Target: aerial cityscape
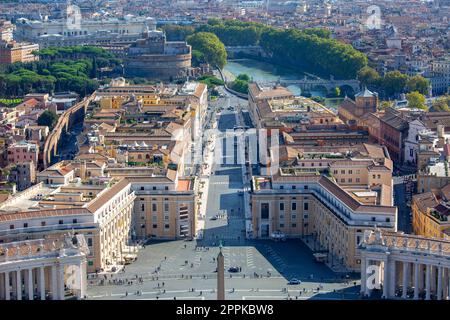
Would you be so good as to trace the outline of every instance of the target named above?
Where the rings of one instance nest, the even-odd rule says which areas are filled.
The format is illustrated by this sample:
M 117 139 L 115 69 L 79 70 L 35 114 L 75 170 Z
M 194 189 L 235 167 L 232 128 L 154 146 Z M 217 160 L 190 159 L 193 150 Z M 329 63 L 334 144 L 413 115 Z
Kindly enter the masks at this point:
M 0 300 L 186 300 L 180 314 L 191 314 L 187 304 L 207 300 L 267 301 L 257 313 L 271 312 L 274 301 L 339 300 L 450 300 L 450 0 L 51 0 L 0 0 Z M 199 309 L 204 317 L 216 310 Z

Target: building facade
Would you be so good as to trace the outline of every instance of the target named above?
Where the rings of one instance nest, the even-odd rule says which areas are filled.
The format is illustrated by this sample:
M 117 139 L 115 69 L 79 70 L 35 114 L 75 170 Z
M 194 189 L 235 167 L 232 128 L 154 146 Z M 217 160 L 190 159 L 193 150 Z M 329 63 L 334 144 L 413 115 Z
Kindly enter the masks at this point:
M 86 257 L 89 251 L 83 236 L 66 234 L 60 238 L 50 239 L 40 239 L 12 242 L 5 244 L 0 244 L 0 300 L 63 300 L 70 297 L 81 299 L 86 297 L 87 278 L 86 271 Z
M 275 233 L 282 233 L 289 237 L 297 237 L 310 236 L 329 255 L 328 259 L 344 266 L 350 270 L 360 270 L 360 256 L 357 248 L 366 229 L 372 229 L 377 226 L 390 231 L 397 231 L 397 208 L 391 205 L 364 204 L 356 199 L 329 178 L 322 175 L 290 172 L 281 170 L 279 175 L 270 177 L 254 177 L 251 196 L 252 224 L 252 234 L 254 238 L 269 238 Z M 366 194 L 360 194 L 363 198 Z
M 359 247 L 361 254 L 361 294 L 365 296 L 382 297 L 386 299 L 393 299 L 398 298 L 405 299 L 450 300 L 450 241 L 397 233 L 385 232 L 378 229 L 374 231 L 366 231 Z
M 36 61 L 40 58 L 32 53 L 39 50 L 39 46 L 38 44 L 23 42 L 17 42 L 13 41 L 9 42 L 0 42 L 0 65 L 6 65 L 18 62 L 26 63 Z

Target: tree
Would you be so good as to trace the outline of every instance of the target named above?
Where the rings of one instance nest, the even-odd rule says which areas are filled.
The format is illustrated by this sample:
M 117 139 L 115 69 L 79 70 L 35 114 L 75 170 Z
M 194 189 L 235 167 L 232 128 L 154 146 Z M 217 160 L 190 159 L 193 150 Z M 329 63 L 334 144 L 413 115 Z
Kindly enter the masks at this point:
M 382 81 L 382 87 L 386 96 L 389 97 L 396 96 L 401 93 L 402 93 L 405 87 L 407 80 L 407 75 L 403 74 L 400 72 L 396 70 L 397 71 L 393 71 L 386 73 L 386 74 Z
M 413 92 L 407 94 L 406 97 L 408 101 L 408 107 L 414 109 L 420 109 L 427 110 L 426 101 L 426 100 L 425 96 L 417 91 L 413 91 Z
M 57 114 L 53 111 L 49 110 L 45 110 L 38 118 L 37 122 L 39 126 L 48 126 L 50 130 L 54 130 L 53 129 L 56 124 L 58 118 Z
M 357 78 L 361 83 L 364 86 L 370 87 L 379 85 L 381 78 L 378 72 L 374 69 L 370 67 L 366 66 L 359 70 L 357 74 Z
M 339 87 L 335 87 L 333 90 L 332 95 L 335 97 L 339 97 L 341 95 L 341 91 Z
M 447 95 L 445 96 L 440 97 L 433 102 L 432 107 L 432 111 L 437 112 L 450 112 L 450 96 Z
M 187 38 L 187 42 L 191 45 L 193 50 L 200 52 L 203 56 L 204 62 L 221 69 L 225 66 L 227 59 L 227 54 L 224 45 L 215 34 L 207 32 L 199 32 Z
M 406 85 L 408 91 L 410 92 L 417 91 L 423 95 L 427 95 L 429 91 L 430 84 L 429 80 L 419 75 L 417 75 L 408 79 Z
M 393 102 L 389 101 L 382 101 L 380 104 L 380 109 L 382 110 L 393 106 Z
M 250 76 L 246 74 L 239 74 L 237 77 L 237 79 L 248 82 L 250 81 Z

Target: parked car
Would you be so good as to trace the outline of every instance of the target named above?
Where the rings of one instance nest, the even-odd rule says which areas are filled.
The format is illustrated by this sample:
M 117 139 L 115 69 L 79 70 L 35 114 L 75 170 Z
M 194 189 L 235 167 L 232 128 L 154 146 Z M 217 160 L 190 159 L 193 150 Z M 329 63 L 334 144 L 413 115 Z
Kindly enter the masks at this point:
M 295 278 L 293 278 L 289 280 L 288 285 L 297 285 L 301 284 L 301 281 Z
M 239 272 L 239 268 L 237 267 L 231 267 L 227 270 L 232 273 L 236 273 Z

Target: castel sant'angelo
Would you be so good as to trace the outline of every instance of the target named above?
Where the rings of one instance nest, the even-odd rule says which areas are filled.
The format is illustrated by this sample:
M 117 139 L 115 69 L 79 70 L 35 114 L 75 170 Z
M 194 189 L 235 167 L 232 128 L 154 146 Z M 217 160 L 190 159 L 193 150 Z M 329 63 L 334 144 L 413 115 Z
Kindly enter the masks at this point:
M 128 76 L 144 77 L 162 80 L 171 80 L 186 77 L 191 66 L 191 47 L 184 41 L 166 41 L 166 35 L 161 31 L 147 29 L 143 34 L 143 38 L 138 40 L 129 47 L 125 60 L 125 69 Z

